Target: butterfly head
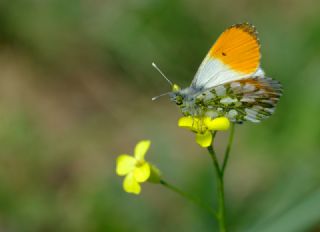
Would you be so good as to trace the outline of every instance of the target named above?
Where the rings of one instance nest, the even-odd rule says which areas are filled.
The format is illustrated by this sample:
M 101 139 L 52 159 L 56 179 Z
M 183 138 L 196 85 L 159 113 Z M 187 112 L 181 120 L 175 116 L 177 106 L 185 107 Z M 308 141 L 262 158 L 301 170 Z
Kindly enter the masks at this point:
M 172 87 L 172 92 L 169 93 L 169 94 L 171 101 L 172 101 L 178 105 L 182 105 L 183 103 L 184 97 L 181 91 L 180 85 L 179 87 L 177 84 L 173 84 Z

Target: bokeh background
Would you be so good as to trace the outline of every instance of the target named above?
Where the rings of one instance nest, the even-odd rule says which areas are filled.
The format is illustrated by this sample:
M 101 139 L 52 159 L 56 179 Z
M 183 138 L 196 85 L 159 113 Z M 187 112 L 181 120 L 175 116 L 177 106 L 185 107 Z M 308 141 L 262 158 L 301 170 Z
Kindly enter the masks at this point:
M 262 46 L 262 65 L 268 75 L 282 81 L 284 88 L 284 94 L 274 116 L 260 124 L 247 123 L 236 128 L 236 135 L 226 176 L 226 193 L 229 230 L 237 232 L 267 232 L 320 231 L 320 61 L 320 2 L 316 0 L 222 1 L 162 0 L 103 1 L 99 0 L 1 0 L 0 5 L 0 232 L 75 231 L 145 232 L 154 231 L 216 231 L 216 224 L 208 214 L 161 186 L 147 183 L 143 185 L 142 195 L 137 196 L 129 195 L 122 190 L 122 178 L 115 176 L 115 158 L 122 153 L 132 154 L 134 146 L 141 139 L 152 139 L 152 145 L 147 158 L 159 167 L 168 181 L 214 205 L 215 195 L 214 174 L 209 155 L 195 143 L 193 134 L 177 127 L 177 120 L 180 116 L 179 110 L 166 97 L 152 103 L 151 97 L 169 90 L 169 86 L 151 66 L 151 62 L 156 62 L 171 80 L 183 86 L 188 86 L 207 51 L 220 33 L 231 24 L 248 21 L 257 26 Z M 216 148 L 222 154 L 228 132 L 218 134 Z

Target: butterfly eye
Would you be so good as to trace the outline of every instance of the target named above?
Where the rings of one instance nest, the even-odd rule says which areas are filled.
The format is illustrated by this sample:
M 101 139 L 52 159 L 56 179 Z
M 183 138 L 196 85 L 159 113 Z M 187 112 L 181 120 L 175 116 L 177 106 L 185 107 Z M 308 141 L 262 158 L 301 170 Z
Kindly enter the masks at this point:
M 178 105 L 182 105 L 183 104 L 183 100 L 182 96 L 177 96 L 175 99 L 175 103 Z

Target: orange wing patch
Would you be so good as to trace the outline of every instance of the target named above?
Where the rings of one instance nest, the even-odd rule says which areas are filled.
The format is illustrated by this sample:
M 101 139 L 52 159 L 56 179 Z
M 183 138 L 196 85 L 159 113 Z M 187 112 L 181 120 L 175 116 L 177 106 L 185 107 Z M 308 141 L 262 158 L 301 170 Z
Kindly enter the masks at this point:
M 248 23 L 244 23 L 242 24 L 237 24 L 232 26 L 222 33 L 210 50 L 209 55 L 210 57 L 219 59 L 225 64 L 237 71 L 246 74 L 250 74 L 255 72 L 258 68 L 260 64 L 260 45 L 259 41 L 257 37 L 257 33 L 254 26 Z

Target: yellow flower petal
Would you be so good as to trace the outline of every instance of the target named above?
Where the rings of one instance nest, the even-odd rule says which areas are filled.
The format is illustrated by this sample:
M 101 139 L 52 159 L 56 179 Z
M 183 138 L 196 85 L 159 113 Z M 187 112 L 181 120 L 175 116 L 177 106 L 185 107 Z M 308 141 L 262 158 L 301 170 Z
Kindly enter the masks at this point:
M 178 126 L 180 127 L 189 129 L 195 132 L 201 131 L 199 130 L 202 129 L 198 127 L 200 126 L 199 124 L 201 123 L 198 117 L 193 117 L 190 116 L 186 117 L 181 117 L 178 121 Z
M 120 155 L 117 159 L 117 163 L 116 172 L 119 176 L 123 176 L 127 174 L 133 170 L 135 166 L 136 162 L 136 159 L 134 157 L 124 154 L 122 155 Z
M 230 126 L 230 122 L 228 118 L 224 117 L 219 117 L 212 120 L 205 120 L 206 125 L 208 128 L 208 130 L 227 130 Z
M 196 142 L 202 147 L 209 147 L 211 145 L 212 139 L 212 135 L 210 131 L 207 131 L 203 134 L 198 133 L 196 136 Z
M 191 129 L 194 122 L 193 118 L 191 117 L 181 117 L 178 121 L 178 125 L 179 127 Z
M 151 142 L 148 140 L 143 140 L 141 141 L 136 145 L 134 153 L 134 157 L 139 161 L 140 160 L 144 160 L 144 157 L 146 153 L 150 146 Z
M 129 173 L 125 178 L 123 182 L 123 187 L 126 192 L 130 193 L 139 194 L 141 190 L 140 184 L 137 182 L 133 175 L 133 173 Z
M 146 161 L 143 165 L 139 166 L 136 167 L 133 172 L 134 178 L 135 178 L 137 182 L 143 182 L 147 180 L 149 178 L 150 174 L 150 166 Z

